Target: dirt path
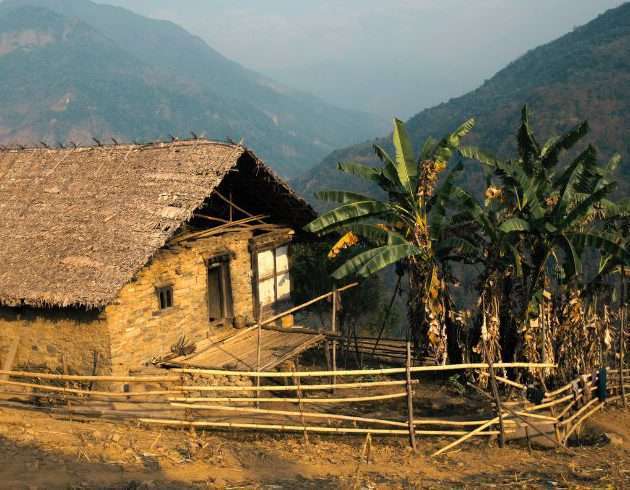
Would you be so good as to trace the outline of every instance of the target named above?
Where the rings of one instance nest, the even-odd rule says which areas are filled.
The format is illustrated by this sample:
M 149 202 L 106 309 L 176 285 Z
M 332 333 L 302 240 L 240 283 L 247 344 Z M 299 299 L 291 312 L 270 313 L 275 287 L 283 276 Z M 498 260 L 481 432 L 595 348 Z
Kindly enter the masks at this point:
M 421 439 L 418 455 L 412 454 L 402 439 L 375 439 L 372 450 L 372 463 L 359 465 L 363 438 L 311 437 L 307 446 L 301 436 L 161 430 L 105 421 L 68 421 L 31 411 L 0 409 L 0 488 L 19 489 L 155 488 L 159 489 L 226 488 L 318 488 L 473 488 L 497 486 L 519 488 L 617 488 L 630 487 L 630 413 L 611 408 L 594 419 L 591 430 L 583 430 L 582 441 L 591 445 L 575 448 L 576 457 L 553 451 L 535 450 L 530 454 L 525 447 L 514 444 L 502 451 L 486 441 L 479 441 L 436 459 L 430 458 L 431 452 L 446 443 L 447 439 Z M 601 431 L 612 434 L 613 444 L 609 443 Z

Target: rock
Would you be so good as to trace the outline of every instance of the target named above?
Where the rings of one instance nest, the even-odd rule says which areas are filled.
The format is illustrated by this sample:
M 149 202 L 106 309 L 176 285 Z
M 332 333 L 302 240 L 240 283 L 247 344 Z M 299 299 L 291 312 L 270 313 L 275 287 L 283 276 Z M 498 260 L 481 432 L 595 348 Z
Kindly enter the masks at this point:
M 121 438 L 120 434 L 119 434 L 116 433 L 111 436 L 111 440 L 114 442 L 119 442 Z
M 623 447 L 624 445 L 624 439 L 619 435 L 615 433 L 606 433 L 604 434 L 609 444 L 615 447 Z

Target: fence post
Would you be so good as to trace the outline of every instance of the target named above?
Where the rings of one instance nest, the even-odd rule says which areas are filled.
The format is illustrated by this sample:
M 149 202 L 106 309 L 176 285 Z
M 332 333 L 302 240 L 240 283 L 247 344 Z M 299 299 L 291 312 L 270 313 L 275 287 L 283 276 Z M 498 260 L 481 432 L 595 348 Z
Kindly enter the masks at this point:
M 413 387 L 411 377 L 411 343 L 409 338 L 406 343 L 406 381 L 407 401 L 408 419 L 409 435 L 410 445 L 413 451 L 416 451 L 415 431 L 413 409 Z
M 489 371 L 490 377 L 491 386 L 498 414 L 500 430 L 499 437 L 499 447 L 502 448 L 505 446 L 505 436 L 503 414 L 501 402 L 499 394 L 495 375 L 494 368 L 492 360 L 488 358 Z
M 334 336 L 336 333 L 336 326 L 337 320 L 336 316 L 337 312 L 337 288 L 334 284 L 332 291 L 332 302 L 331 327 L 331 331 Z M 332 371 L 336 372 L 337 368 L 336 357 L 337 345 L 336 338 L 337 337 L 333 336 L 332 345 Z M 332 392 L 335 393 L 336 377 L 333 373 L 331 384 L 333 385 Z
M 257 357 L 256 372 L 260 372 L 261 368 L 260 363 L 261 365 L 261 344 L 262 328 L 260 319 L 260 315 L 258 319 L 257 340 Z M 260 405 L 258 399 L 260 395 L 260 390 L 256 390 L 256 408 L 259 408 Z M 258 389 L 260 386 L 260 376 L 256 376 L 256 385 Z

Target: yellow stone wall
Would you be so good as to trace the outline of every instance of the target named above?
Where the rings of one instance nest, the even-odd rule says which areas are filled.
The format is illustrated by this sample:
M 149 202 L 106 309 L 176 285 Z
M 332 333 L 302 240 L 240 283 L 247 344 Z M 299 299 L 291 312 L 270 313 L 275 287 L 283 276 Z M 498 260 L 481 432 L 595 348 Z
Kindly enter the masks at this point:
M 220 332 L 220 328 L 212 329 L 208 320 L 206 260 L 226 252 L 231 253 L 230 274 L 234 316 L 242 316 L 246 322 L 254 322 L 251 259 L 249 248 L 250 232 L 232 232 L 222 236 L 200 239 L 183 246 L 161 249 L 147 266 L 143 268 L 134 281 L 123 287 L 116 300 L 105 309 L 105 316 L 111 340 L 113 374 L 118 375 L 126 374 L 129 370 L 147 365 L 153 357 L 167 354 L 180 337 L 184 336 L 190 341 L 199 341 Z M 160 311 L 156 288 L 166 284 L 173 285 L 173 307 Z
M 153 357 L 167 354 L 182 335 L 191 341 L 199 341 L 220 332 L 223 327 L 211 328 L 208 319 L 207 292 L 207 273 L 205 260 L 227 252 L 231 254 L 230 273 L 234 317 L 240 316 L 244 323 L 254 322 L 251 257 L 249 247 L 251 232 L 232 232 L 223 236 L 201 239 L 186 245 L 162 248 L 130 283 L 123 287 L 116 299 L 102 311 L 87 312 L 62 309 L 50 309 L 0 308 L 0 368 L 8 354 L 14 338 L 19 334 L 19 347 L 14 367 L 38 367 L 50 370 L 62 370 L 62 353 L 69 372 L 92 374 L 94 351 L 98 352 L 98 374 L 126 375 L 129 371 L 147 365 Z M 160 311 L 155 287 L 169 283 L 173 288 L 173 307 Z
M 93 374 L 94 351 L 98 353 L 97 374 L 106 375 L 111 372 L 111 354 L 109 334 L 104 320 L 97 311 L 87 312 L 76 310 L 61 310 L 0 307 L 0 366 L 4 363 L 11 349 L 15 338 L 19 338 L 17 353 L 11 369 L 38 369 L 63 371 L 63 360 L 69 373 Z

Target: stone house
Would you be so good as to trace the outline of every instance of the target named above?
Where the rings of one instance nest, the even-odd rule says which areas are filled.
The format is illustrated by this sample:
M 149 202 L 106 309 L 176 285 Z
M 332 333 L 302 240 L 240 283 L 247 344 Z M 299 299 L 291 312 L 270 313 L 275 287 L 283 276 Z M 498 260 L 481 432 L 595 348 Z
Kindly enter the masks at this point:
M 180 142 L 53 149 L 49 148 L 0 150 L 0 368 L 64 370 L 70 373 L 123 375 L 168 352 L 183 336 L 192 343 L 232 328 L 253 324 L 258 317 L 285 310 L 290 299 L 289 245 L 295 233 L 314 217 L 314 211 L 248 149 L 238 145 L 199 140 Z

